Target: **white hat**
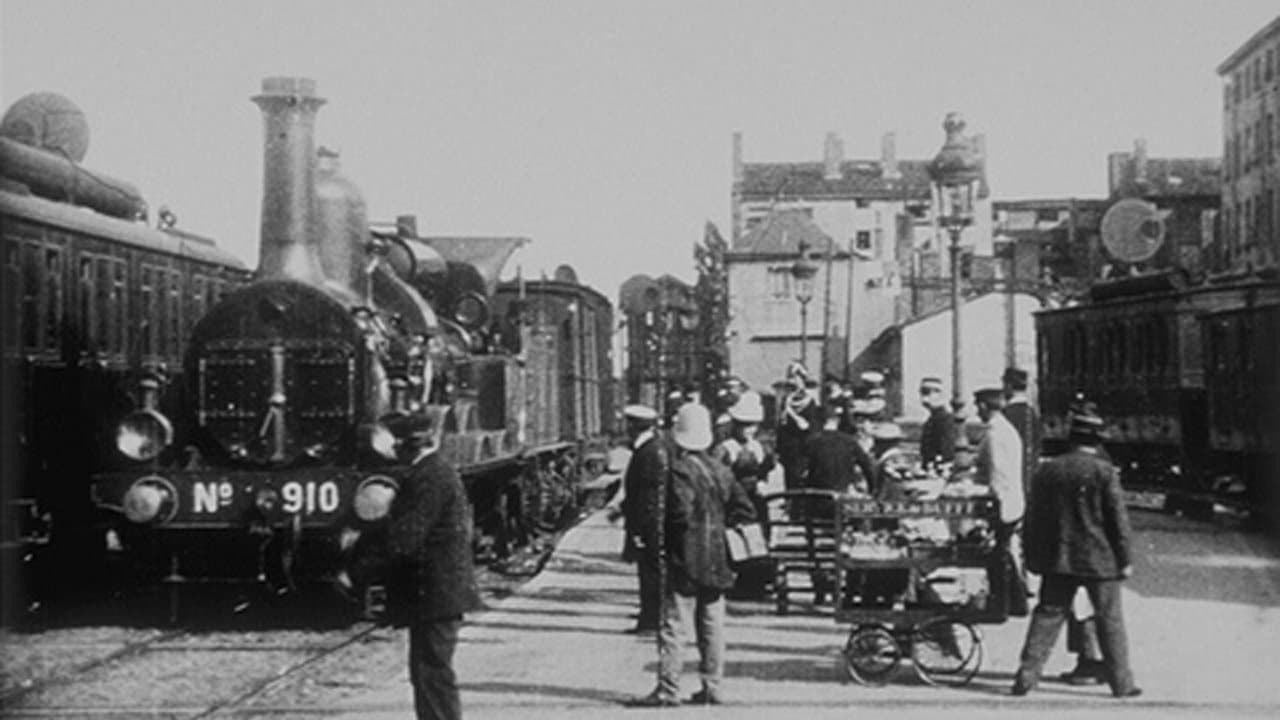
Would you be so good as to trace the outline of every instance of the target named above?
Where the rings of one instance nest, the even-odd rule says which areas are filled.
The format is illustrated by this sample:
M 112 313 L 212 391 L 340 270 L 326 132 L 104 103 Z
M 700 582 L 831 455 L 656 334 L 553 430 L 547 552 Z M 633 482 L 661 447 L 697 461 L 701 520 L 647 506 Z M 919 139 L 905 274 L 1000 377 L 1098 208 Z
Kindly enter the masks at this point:
M 686 403 L 679 408 L 673 426 L 672 433 L 674 441 L 682 448 L 690 450 L 705 450 L 711 445 L 713 438 L 710 414 L 707 408 L 697 403 Z
M 746 391 L 739 398 L 735 404 L 728 409 L 728 413 L 732 419 L 747 423 L 758 423 L 764 420 L 764 412 L 762 400 L 758 392 L 752 391 Z
M 654 409 L 644 405 L 635 404 L 625 406 L 623 413 L 625 417 L 649 421 L 655 421 L 658 417 L 657 413 Z

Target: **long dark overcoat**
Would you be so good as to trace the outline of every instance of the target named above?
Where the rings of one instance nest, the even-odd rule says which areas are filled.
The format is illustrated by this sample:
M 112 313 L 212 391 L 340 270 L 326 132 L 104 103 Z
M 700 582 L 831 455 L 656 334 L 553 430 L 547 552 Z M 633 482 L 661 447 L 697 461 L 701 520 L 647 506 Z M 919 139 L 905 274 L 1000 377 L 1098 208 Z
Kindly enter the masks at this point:
M 623 479 L 624 491 L 620 509 L 624 518 L 625 535 L 623 555 L 625 561 L 639 561 L 642 550 L 633 540 L 639 537 L 645 549 L 656 560 L 659 516 L 658 511 L 658 492 L 668 471 L 671 451 L 669 439 L 658 430 L 655 435 L 633 451 Z
M 358 582 L 386 582 L 390 620 L 398 624 L 435 621 L 458 617 L 478 606 L 471 542 L 471 513 L 467 496 L 458 473 L 435 452 L 419 460 L 404 479 L 391 507 L 385 529 L 357 545 L 350 572 Z

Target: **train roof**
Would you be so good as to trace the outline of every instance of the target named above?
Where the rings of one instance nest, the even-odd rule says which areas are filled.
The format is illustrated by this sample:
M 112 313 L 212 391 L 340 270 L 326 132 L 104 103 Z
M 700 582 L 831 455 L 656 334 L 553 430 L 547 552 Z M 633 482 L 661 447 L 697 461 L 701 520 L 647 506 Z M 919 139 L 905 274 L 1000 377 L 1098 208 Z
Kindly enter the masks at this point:
M 610 305 L 609 299 L 599 291 L 590 286 L 584 284 L 551 279 L 527 280 L 512 279 L 500 282 L 496 292 L 505 292 L 518 291 L 521 281 L 525 286 L 527 290 L 535 290 L 539 292 L 549 292 L 554 294 L 577 295 L 587 295 L 592 296 L 594 300 L 606 306 Z
M 245 272 L 250 271 L 240 260 L 220 249 L 211 239 L 181 231 L 156 229 L 140 224 L 106 216 L 84 207 L 49 200 L 32 195 L 0 190 L 0 214 L 22 218 L 30 221 L 101 238 L 149 251 L 222 266 Z
M 1132 302 L 1165 300 L 1173 298 L 1183 298 L 1227 292 L 1256 291 L 1277 291 L 1276 281 L 1265 278 L 1251 276 L 1233 279 L 1229 282 L 1204 282 L 1193 285 L 1184 285 L 1177 281 L 1167 282 L 1156 280 L 1144 284 L 1132 282 L 1141 278 L 1126 279 L 1118 282 L 1129 283 L 1130 292 L 1106 292 L 1091 296 L 1095 298 L 1069 306 L 1039 310 L 1036 315 L 1058 315 L 1098 308 L 1121 307 Z

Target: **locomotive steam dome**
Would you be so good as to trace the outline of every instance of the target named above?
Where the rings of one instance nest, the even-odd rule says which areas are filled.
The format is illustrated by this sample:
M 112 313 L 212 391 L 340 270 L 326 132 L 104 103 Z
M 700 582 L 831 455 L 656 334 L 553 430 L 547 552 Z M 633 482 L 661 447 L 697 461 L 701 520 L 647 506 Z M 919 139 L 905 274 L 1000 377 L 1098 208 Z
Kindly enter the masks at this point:
M 0 120 L 0 135 L 26 145 L 55 153 L 75 162 L 81 162 L 87 153 L 89 138 L 89 128 L 84 114 L 77 105 L 62 95 L 49 92 L 27 94 L 14 103 Z

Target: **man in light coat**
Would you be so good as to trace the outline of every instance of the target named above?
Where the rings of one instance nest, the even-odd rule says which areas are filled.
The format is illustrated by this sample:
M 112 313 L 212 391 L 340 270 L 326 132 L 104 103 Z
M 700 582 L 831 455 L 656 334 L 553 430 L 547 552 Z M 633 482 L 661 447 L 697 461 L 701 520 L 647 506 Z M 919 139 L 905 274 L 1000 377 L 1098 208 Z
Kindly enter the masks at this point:
M 1010 567 L 993 567 L 991 574 L 991 591 L 993 597 L 1008 603 L 1011 614 L 1025 615 L 1027 602 L 1023 571 L 1019 558 L 1017 531 L 1022 520 L 1025 506 L 1022 441 L 1017 431 L 1003 414 L 1003 390 L 999 388 L 986 388 L 975 392 L 974 396 L 979 415 L 985 424 L 985 433 L 978 447 L 975 465 L 975 483 L 988 485 L 999 502 L 1000 523 L 995 532 L 998 550 L 996 560 L 1000 563 L 1009 563 Z

